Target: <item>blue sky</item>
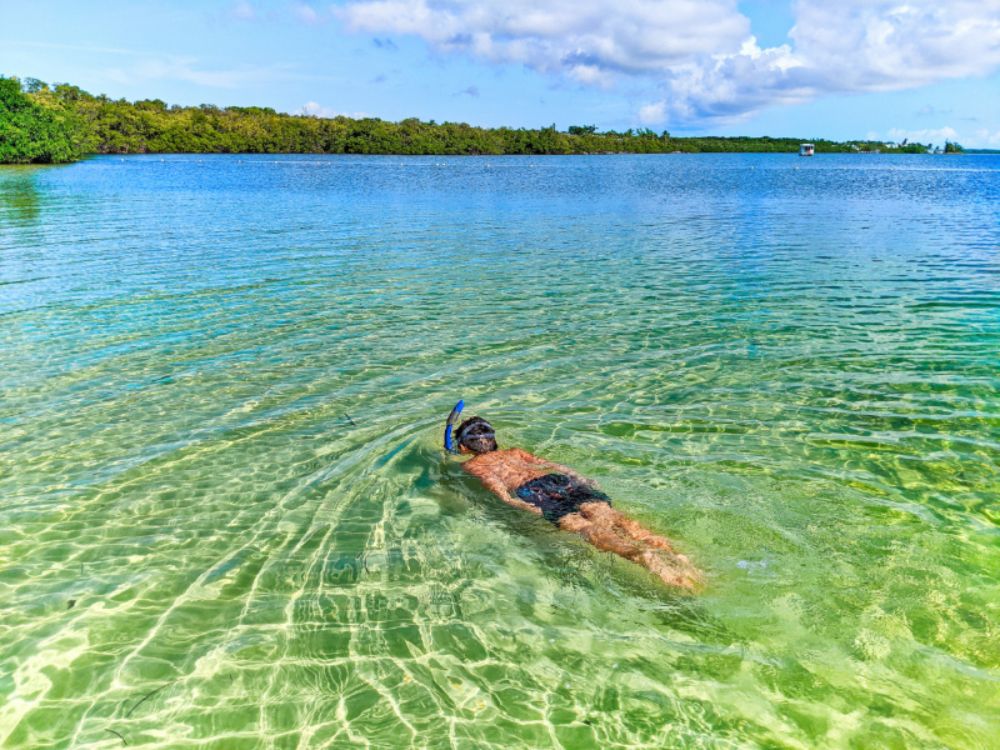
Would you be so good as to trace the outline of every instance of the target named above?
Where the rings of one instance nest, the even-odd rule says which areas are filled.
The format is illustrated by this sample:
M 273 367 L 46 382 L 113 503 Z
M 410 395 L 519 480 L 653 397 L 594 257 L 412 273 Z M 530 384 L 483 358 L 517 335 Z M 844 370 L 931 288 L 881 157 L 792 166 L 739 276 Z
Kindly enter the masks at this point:
M 931 141 L 957 140 L 967 146 L 1000 148 L 1000 0 L 905 1 L 853 0 L 517 0 L 344 0 L 338 3 L 291 0 L 220 0 L 153 2 L 42 0 L 4 4 L 0 41 L 0 74 L 70 82 L 113 97 L 156 98 L 179 104 L 261 105 L 291 112 L 463 121 L 475 124 L 527 126 L 595 124 L 602 128 L 648 127 L 683 134 L 737 134 Z

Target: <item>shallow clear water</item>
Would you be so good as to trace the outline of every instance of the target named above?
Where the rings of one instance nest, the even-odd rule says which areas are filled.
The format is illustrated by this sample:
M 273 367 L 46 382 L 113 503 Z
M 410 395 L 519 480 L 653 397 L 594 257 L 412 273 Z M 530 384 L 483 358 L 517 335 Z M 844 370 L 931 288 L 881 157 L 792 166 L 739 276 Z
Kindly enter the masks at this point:
M 997 748 L 1000 725 L 1000 157 L 711 156 L 492 158 L 157 157 L 101 158 L 65 168 L 0 169 L 0 747 L 392 748 L 405 747 Z M 620 508 L 673 539 L 707 572 L 708 588 L 697 598 L 675 595 L 638 569 L 493 499 L 438 450 L 441 422 L 458 397 L 495 423 L 502 444 L 523 446 L 595 477 Z

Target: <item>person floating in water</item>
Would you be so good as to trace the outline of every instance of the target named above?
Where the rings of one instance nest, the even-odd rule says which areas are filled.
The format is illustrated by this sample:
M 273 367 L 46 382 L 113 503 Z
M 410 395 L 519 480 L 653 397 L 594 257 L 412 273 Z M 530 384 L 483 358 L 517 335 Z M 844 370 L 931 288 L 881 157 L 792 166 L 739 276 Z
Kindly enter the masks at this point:
M 463 407 L 461 400 L 449 417 L 445 432 L 445 448 L 454 453 L 474 454 L 473 458 L 462 465 L 464 470 L 478 478 L 485 487 L 507 504 L 540 515 L 563 530 L 578 534 L 599 549 L 609 551 L 646 568 L 670 586 L 693 590 L 699 586 L 702 577 L 685 555 L 677 553 L 668 540 L 651 532 L 612 507 L 611 499 L 588 480 L 567 467 L 533 455 L 519 448 L 499 449 L 493 427 L 483 418 L 476 416 L 463 421 L 452 437 L 452 429 Z

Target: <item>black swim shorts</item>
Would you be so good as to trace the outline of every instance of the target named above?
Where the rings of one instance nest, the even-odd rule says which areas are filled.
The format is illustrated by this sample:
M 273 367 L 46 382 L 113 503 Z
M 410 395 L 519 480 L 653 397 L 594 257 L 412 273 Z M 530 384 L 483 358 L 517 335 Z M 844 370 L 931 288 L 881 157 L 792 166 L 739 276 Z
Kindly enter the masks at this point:
M 611 505 L 611 499 L 604 493 L 578 480 L 563 474 L 554 473 L 536 478 L 520 486 L 515 492 L 518 498 L 541 509 L 543 517 L 555 524 L 565 515 L 579 511 L 580 506 L 585 503 L 602 502 Z

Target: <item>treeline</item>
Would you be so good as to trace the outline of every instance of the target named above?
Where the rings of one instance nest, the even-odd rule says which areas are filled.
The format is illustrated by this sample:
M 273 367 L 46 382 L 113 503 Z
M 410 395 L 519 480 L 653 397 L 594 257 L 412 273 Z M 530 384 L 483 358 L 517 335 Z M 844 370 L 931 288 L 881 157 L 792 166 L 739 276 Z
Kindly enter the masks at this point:
M 81 130 L 64 108 L 43 106 L 24 94 L 18 80 L 0 77 L 0 163 L 54 163 L 70 161 L 80 157 L 84 147 L 79 138 Z
M 158 99 L 131 102 L 93 95 L 69 84 L 48 85 L 34 79 L 0 79 L 0 162 L 67 161 L 88 154 L 191 153 L 295 153 L 442 155 L 565 154 L 707 152 L 797 152 L 801 138 L 675 137 L 666 132 L 656 133 L 649 129 L 598 132 L 595 126 L 573 126 L 564 132 L 553 126 L 539 129 L 481 128 L 462 123 L 425 122 L 412 118 L 393 123 L 376 118 L 355 119 L 341 116 L 330 118 L 286 114 L 264 107 L 170 106 Z M 842 143 L 815 139 L 817 153 L 889 150 L 887 144 L 871 141 Z M 45 126 L 34 130 L 15 125 L 18 135 L 8 141 L 8 123 L 28 117 Z M 44 133 L 45 147 L 25 141 L 24 132 Z M 891 150 L 921 153 L 927 150 L 923 145 L 913 144 Z

